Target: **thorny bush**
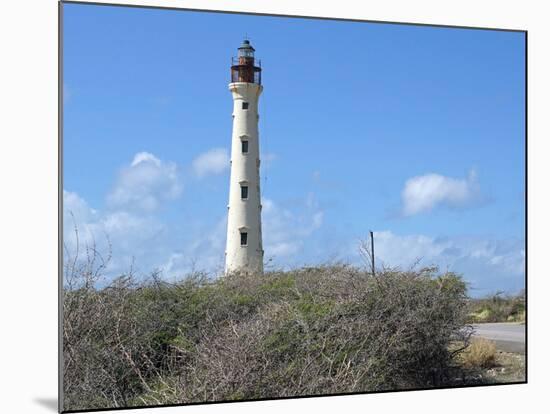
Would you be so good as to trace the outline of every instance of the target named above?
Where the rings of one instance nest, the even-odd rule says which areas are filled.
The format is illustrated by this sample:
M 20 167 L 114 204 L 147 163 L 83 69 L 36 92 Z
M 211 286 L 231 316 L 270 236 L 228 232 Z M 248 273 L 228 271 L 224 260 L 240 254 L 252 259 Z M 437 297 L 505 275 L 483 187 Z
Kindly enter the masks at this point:
M 437 268 L 404 271 L 392 269 L 381 270 L 375 276 L 360 268 L 344 265 L 331 265 L 285 271 L 274 271 L 261 275 L 235 274 L 213 280 L 203 273 L 192 273 L 176 283 L 168 283 L 155 273 L 144 281 L 129 273 L 109 282 L 104 278 L 105 261 L 94 251 L 88 251 L 86 261 L 68 261 L 65 267 L 63 354 L 64 366 L 64 409 L 69 410 L 327 394 L 446 386 L 457 377 L 456 357 L 469 343 L 472 328 L 467 325 L 466 285 L 458 275 L 451 273 L 438 274 Z

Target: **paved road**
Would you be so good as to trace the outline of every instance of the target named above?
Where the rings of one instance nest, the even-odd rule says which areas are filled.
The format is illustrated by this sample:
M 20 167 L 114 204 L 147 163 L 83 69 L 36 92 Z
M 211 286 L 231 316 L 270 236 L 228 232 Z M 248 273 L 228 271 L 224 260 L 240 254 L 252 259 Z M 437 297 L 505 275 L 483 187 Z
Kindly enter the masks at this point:
M 475 330 L 474 335 L 495 341 L 498 349 L 508 352 L 525 353 L 525 325 L 514 323 L 486 323 L 482 324 L 473 324 Z

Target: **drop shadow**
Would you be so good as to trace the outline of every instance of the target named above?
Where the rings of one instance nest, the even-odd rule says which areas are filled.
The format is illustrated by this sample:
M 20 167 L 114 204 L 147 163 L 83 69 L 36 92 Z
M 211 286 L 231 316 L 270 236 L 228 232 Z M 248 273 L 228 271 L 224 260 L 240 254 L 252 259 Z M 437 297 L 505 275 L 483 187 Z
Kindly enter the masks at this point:
M 34 402 L 54 412 L 58 412 L 58 402 L 57 398 L 34 398 Z

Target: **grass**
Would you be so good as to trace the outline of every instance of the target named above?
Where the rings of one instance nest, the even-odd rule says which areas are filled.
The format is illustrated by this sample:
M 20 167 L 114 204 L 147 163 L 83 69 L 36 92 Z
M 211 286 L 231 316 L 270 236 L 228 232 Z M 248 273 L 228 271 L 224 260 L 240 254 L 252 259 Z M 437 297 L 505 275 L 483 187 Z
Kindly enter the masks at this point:
M 512 322 L 525 323 L 526 312 L 525 301 L 525 294 L 521 291 L 518 295 L 512 296 L 506 296 L 499 292 L 481 299 L 471 299 L 469 307 L 469 318 L 471 323 L 506 322 Z
M 495 366 L 497 353 L 496 344 L 492 341 L 482 338 L 474 338 L 471 342 L 467 349 L 461 354 L 461 361 L 466 368 L 491 368 Z
M 486 339 L 479 338 L 475 338 L 464 352 L 459 353 L 455 361 L 459 367 L 457 375 L 454 380 L 456 385 L 471 385 L 494 384 L 500 384 L 524 382 L 526 378 L 525 361 L 525 355 L 521 353 L 515 353 L 505 352 L 497 349 L 494 342 Z M 456 349 L 457 344 L 452 344 L 450 349 Z

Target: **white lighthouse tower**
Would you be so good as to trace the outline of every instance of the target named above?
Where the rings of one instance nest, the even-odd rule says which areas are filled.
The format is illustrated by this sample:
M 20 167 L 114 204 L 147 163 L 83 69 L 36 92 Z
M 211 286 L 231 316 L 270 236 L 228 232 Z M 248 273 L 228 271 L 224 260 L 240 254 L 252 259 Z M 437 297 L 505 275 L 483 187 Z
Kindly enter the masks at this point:
M 258 101 L 263 88 L 261 84 L 261 70 L 260 63 L 255 60 L 254 54 L 255 50 L 247 39 L 242 44 L 238 49 L 238 57 L 232 58 L 230 90 L 233 98 L 233 124 L 231 154 L 231 167 L 229 196 L 225 270 L 226 274 L 234 272 L 246 272 L 263 273 L 263 253 L 261 223 L 261 205 L 259 168 L 260 168 L 258 122 Z

